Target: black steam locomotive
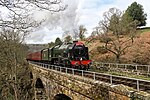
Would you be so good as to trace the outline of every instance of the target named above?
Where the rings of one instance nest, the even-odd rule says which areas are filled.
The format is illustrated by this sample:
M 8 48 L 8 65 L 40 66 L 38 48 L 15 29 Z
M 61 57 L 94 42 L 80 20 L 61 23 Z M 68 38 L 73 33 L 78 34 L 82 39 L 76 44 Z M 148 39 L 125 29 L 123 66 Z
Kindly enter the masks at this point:
M 62 45 L 58 45 L 51 48 L 46 48 L 38 52 L 36 52 L 28 54 L 27 59 L 28 60 L 34 61 L 38 61 L 42 62 L 49 63 L 57 65 L 61 65 L 67 67 L 77 68 L 82 69 L 89 69 L 90 66 L 92 61 L 90 60 L 89 59 L 88 51 L 88 47 L 84 47 L 86 46 L 81 42 L 77 41 L 72 42 L 74 43 L 63 43 Z

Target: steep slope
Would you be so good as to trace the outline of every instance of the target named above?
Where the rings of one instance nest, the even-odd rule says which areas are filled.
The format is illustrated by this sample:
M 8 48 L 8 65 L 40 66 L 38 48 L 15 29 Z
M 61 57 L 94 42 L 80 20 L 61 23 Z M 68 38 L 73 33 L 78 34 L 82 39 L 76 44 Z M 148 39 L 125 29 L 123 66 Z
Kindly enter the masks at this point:
M 139 33 L 134 39 L 133 45 L 125 51 L 125 54 L 121 56 L 121 62 L 124 63 L 131 63 L 146 64 L 150 64 L 150 31 L 148 31 L 144 32 L 140 31 L 140 35 Z M 107 52 L 107 53 L 99 51 L 99 47 L 103 45 L 98 39 L 96 39 L 86 45 L 90 48 L 89 49 L 91 59 L 96 60 L 94 61 L 110 62 L 115 62 L 115 55 L 110 52 Z M 121 38 L 123 39 L 126 37 Z

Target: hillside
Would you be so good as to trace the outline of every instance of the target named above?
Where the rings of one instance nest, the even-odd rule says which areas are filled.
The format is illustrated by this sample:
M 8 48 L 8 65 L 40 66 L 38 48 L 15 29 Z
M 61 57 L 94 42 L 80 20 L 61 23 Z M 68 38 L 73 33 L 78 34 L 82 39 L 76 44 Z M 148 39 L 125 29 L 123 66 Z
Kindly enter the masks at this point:
M 141 31 L 140 29 L 137 35 L 134 39 L 133 45 L 125 51 L 125 54 L 121 56 L 121 63 L 129 63 L 146 64 L 150 64 L 150 29 L 142 29 Z M 115 55 L 110 52 L 104 53 L 106 52 L 99 52 L 98 49 L 99 46 L 102 46 L 102 42 L 101 44 L 100 40 L 96 39 L 86 45 L 89 47 L 89 51 L 91 59 L 95 61 L 108 62 L 115 62 Z M 124 36 L 123 38 L 125 38 Z
M 26 44 L 28 48 L 28 52 L 36 52 L 41 50 L 47 47 L 47 44 Z

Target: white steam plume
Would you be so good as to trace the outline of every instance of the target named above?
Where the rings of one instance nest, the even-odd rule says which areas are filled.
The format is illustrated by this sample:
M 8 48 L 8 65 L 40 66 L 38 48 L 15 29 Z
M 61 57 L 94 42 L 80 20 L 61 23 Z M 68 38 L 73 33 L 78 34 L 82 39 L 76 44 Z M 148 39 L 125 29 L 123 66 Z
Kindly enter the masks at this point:
M 78 26 L 79 16 L 77 11 L 78 9 L 79 4 L 79 0 L 63 0 L 63 3 L 67 5 L 68 5 L 66 9 L 63 11 L 55 13 L 51 13 L 47 11 L 42 12 L 40 11 L 36 11 L 34 15 L 35 15 L 35 19 L 36 21 L 40 21 L 44 19 L 45 19 L 45 21 L 42 25 L 42 27 L 45 27 L 49 29 L 50 30 L 56 29 L 57 27 L 61 27 L 62 29 L 65 33 L 68 32 L 68 34 L 72 35 L 73 37 L 75 30 L 78 30 Z M 44 36 L 46 34 L 40 33 Z M 64 36 L 66 36 L 65 34 Z

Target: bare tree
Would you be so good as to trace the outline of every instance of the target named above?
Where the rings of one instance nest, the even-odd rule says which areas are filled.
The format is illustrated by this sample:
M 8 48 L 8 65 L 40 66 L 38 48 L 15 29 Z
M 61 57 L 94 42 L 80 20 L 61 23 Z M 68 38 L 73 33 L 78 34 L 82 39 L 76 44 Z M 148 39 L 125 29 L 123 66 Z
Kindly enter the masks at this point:
M 7 11 L 9 14 L 4 15 L 6 16 L 0 16 L 0 27 L 5 27 L 22 30 L 26 30 L 39 25 L 40 24 L 42 24 L 40 23 L 44 21 L 42 21 L 38 23 L 36 22 L 32 16 L 34 11 L 42 10 L 46 10 L 52 12 L 50 13 L 62 11 L 68 6 L 62 4 L 61 0 L 0 0 L 0 3 L 1 9 L 4 9 L 6 13 Z M 1 15 L 1 11 L 0 13 Z
M 97 38 L 100 34 L 99 29 L 100 29 L 99 25 L 98 27 L 93 28 L 93 30 L 90 36 L 86 41 L 85 43 L 87 44 L 92 42 L 93 41 L 97 39 Z
M 88 30 L 82 25 L 80 25 L 79 28 L 79 39 L 82 40 L 85 38 L 85 32 Z
M 28 67 L 24 65 L 25 63 L 25 55 L 27 50 L 23 43 L 25 36 L 29 34 L 29 33 L 37 28 L 44 20 L 40 22 L 36 22 L 32 16 L 32 11 L 39 10 L 46 10 L 51 12 L 56 12 L 63 11 L 66 7 L 66 6 L 62 4 L 61 0 L 0 0 L 0 8 L 5 10 L 9 14 L 4 15 L 0 12 L 0 62 L 0 98 L 6 100 L 11 99 L 20 100 L 24 99 L 26 100 L 30 100 L 29 95 L 33 93 L 30 92 L 31 88 L 31 82 L 29 79 L 29 72 Z
M 0 69 L 1 75 L 0 86 L 3 86 L 0 88 L 2 91 L 0 98 L 6 99 L 7 100 L 9 98 L 13 98 L 16 100 L 24 99 L 29 96 L 30 92 L 29 94 L 31 88 L 29 88 L 27 87 L 29 86 L 31 87 L 31 82 L 29 76 L 29 69 L 28 71 L 27 66 L 23 65 L 25 64 L 25 58 L 27 50 L 26 46 L 25 46 L 19 42 L 20 40 L 20 36 L 19 34 L 14 32 L 13 30 L 9 30 L 3 29 L 3 32 L 1 32 L 0 39 L 0 61 L 1 59 L 0 65 Z M 7 90 L 7 91 L 5 90 L 6 88 Z M 28 88 L 28 91 L 27 89 Z
M 18 15 L 20 15 L 20 10 L 21 12 L 24 11 L 29 11 L 37 9 L 38 11 L 38 9 L 41 10 L 45 10 L 53 12 L 57 12 L 62 11 L 66 8 L 66 5 L 63 5 L 62 1 L 60 0 L 0 0 L 0 4 L 1 6 L 6 8 L 10 11 Z
M 65 37 L 64 42 L 71 42 L 72 41 L 72 37 L 69 35 Z
M 114 8 L 110 8 L 112 9 L 109 9 L 109 11 L 104 13 L 104 20 L 101 20 L 99 23 L 99 30 L 102 30 L 98 32 L 102 33 L 100 35 L 100 41 L 104 43 L 103 47 L 107 50 L 112 53 L 116 56 L 116 62 L 120 63 L 120 59 L 121 55 L 123 55 L 128 48 L 132 46 L 133 40 L 135 36 L 136 30 L 136 22 L 132 21 L 131 21 L 130 17 L 122 12 L 118 9 Z
M 77 29 L 73 29 L 73 33 L 72 34 L 73 40 L 77 40 L 79 36 L 78 31 Z

